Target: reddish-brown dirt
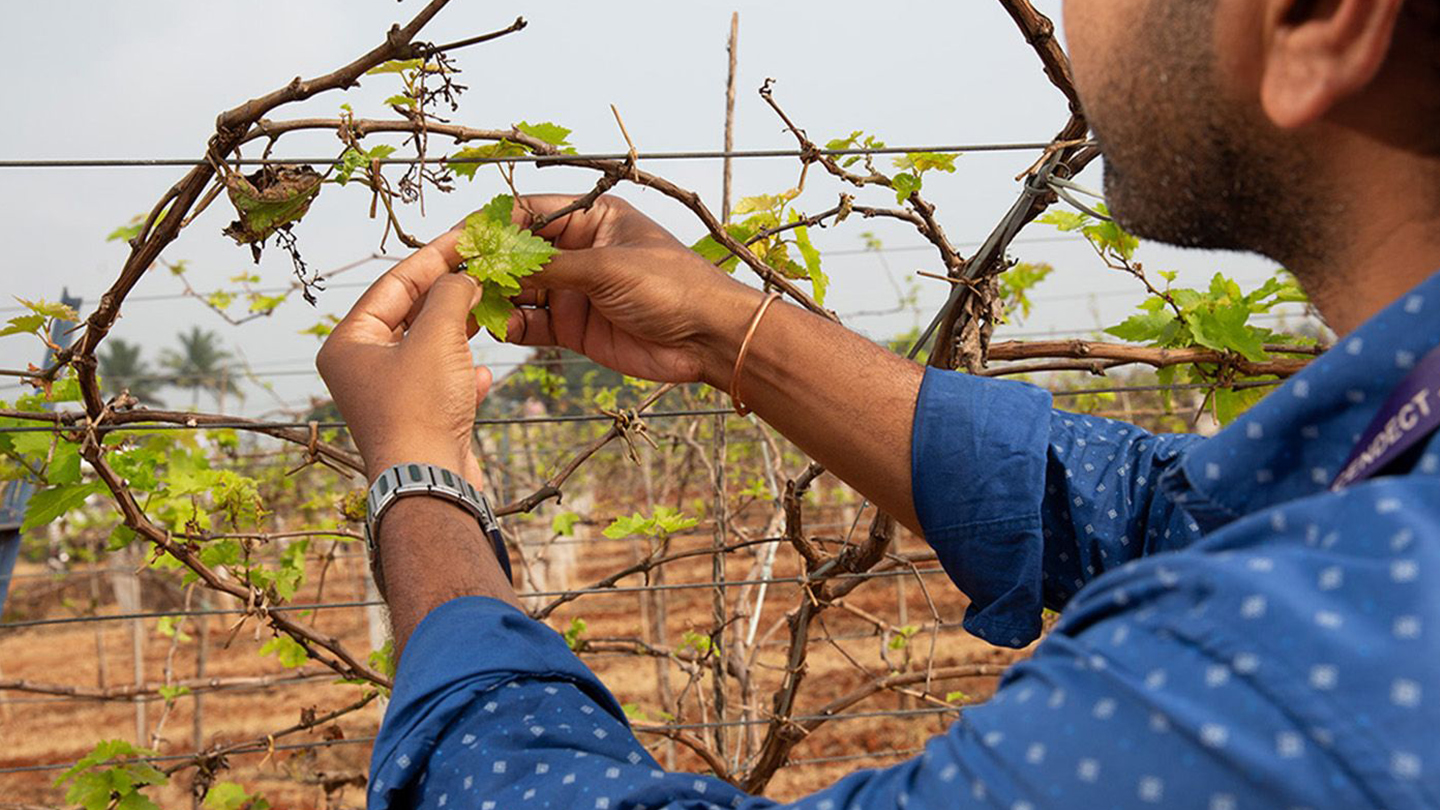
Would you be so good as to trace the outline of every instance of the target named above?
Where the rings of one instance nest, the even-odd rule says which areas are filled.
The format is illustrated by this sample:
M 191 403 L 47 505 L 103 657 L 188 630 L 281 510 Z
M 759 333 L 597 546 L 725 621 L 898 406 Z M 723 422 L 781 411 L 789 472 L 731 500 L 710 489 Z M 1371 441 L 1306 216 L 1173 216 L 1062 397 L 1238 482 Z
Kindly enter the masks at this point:
M 221 776 L 264 794 L 274 807 L 361 807 L 364 795 L 361 785 L 381 711 L 374 705 L 318 730 L 278 739 L 280 745 L 344 738 L 330 747 L 233 756 Z M 192 752 L 199 746 L 254 740 L 296 722 L 307 707 L 329 712 L 356 699 L 362 690 L 327 676 L 299 683 L 205 694 L 202 739 L 192 739 L 194 697 L 180 697 L 165 718 L 158 748 L 165 754 Z M 104 702 L 0 691 L 0 768 L 75 761 L 102 738 L 136 739 L 136 705 L 131 702 Z M 56 625 L 0 632 L 0 677 L 93 688 L 134 683 L 134 659 L 129 621 Z M 890 765 L 944 728 L 953 714 L 833 720 L 797 746 L 767 792 L 777 798 L 798 797 L 858 768 Z M 923 591 L 914 576 L 867 581 L 844 602 L 893 626 L 932 622 L 927 592 L 942 621 L 934 640 L 934 666 L 1012 662 L 1018 654 L 988 646 L 957 628 L 966 603 L 943 575 L 923 575 Z M 816 624 L 797 711 L 801 716 L 891 670 L 882 658 L 883 642 L 872 623 L 840 608 L 830 608 Z M 273 658 L 256 655 L 270 633 L 251 620 L 236 628 L 234 615 L 209 618 L 208 678 L 288 674 Z M 577 616 L 587 622 L 586 640 L 651 638 L 641 623 L 641 596 L 627 593 L 585 596 L 558 609 L 548 622 L 561 631 Z M 91 588 L 81 575 L 51 580 L 36 566 L 21 566 L 6 619 L 75 615 L 88 600 Z M 616 695 L 659 723 L 656 659 L 612 652 L 582 655 Z M 708 632 L 712 618 L 712 588 L 667 591 L 666 649 L 676 649 L 685 630 Z M 572 588 L 589 584 L 633 561 L 636 551 L 632 542 L 595 539 L 579 544 Z M 756 683 L 751 716 L 766 717 L 783 667 L 787 636 L 782 626 L 764 641 L 750 670 Z M 0 774 L 0 803 L 60 806 L 64 790 L 52 786 L 58 770 Z M 365 611 L 351 608 L 319 612 L 314 621 L 355 651 L 369 648 Z M 331 568 L 323 597 L 329 602 L 364 599 L 363 562 L 350 551 Z M 154 619 L 145 622 L 144 680 L 151 686 L 163 683 L 172 641 L 157 634 Z M 759 626 L 762 637 L 800 597 L 795 584 L 771 586 Z M 900 650 L 884 650 L 894 666 L 923 670 L 933 641 L 925 629 Z M 669 583 L 709 582 L 710 558 L 701 556 L 666 567 Z M 186 768 L 153 796 L 163 808 L 188 806 L 192 770 Z M 932 684 L 929 694 L 941 696 L 958 691 L 980 701 L 994 690 L 994 677 Z M 888 693 L 871 697 L 846 711 L 863 713 L 921 707 L 919 698 Z M 172 676 L 181 680 L 195 675 L 197 641 L 177 645 Z M 152 585 L 147 591 L 145 610 L 172 607 L 180 597 Z M 712 544 L 710 532 L 674 538 L 672 552 Z M 754 560 L 748 551 L 729 556 L 729 577 L 744 577 Z M 681 746 L 673 747 L 675 767 L 701 770 L 701 761 Z M 653 735 L 641 735 L 652 752 L 665 763 L 673 744 Z M 152 734 L 165 711 L 163 701 L 142 704 Z M 774 574 L 795 575 L 794 553 L 781 548 Z M 703 716 L 692 698 L 685 703 L 682 723 L 711 720 Z M 687 676 L 674 664 L 669 665 L 671 688 L 682 689 Z M 745 728 L 727 734 L 728 747 L 744 746 Z M 923 553 L 922 542 L 906 536 L 903 551 Z M 733 715 L 742 697 L 732 681 L 729 696 Z M 294 599 L 298 603 L 316 599 L 313 583 Z M 99 613 L 116 613 L 115 604 L 102 604 Z M 632 576 L 621 585 L 641 585 L 644 579 Z M 193 622 L 186 627 L 193 637 L 201 631 Z

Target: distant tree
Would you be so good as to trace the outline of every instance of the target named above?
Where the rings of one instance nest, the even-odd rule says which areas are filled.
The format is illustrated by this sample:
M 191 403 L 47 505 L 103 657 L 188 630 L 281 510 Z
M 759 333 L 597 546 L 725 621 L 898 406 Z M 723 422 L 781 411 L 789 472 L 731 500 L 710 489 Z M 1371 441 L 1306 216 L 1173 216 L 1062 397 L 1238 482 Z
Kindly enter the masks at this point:
M 188 332 L 178 333 L 177 338 L 180 344 L 180 351 L 166 350 L 162 357 L 162 364 L 172 375 L 170 382 L 173 386 L 192 390 L 192 407 L 197 406 L 201 391 L 208 391 L 219 403 L 229 393 L 235 393 L 235 385 L 228 362 L 233 356 L 221 347 L 219 334 L 193 326 Z
M 142 350 L 139 345 L 117 338 L 113 338 L 106 342 L 103 350 L 98 354 L 99 372 L 107 394 L 114 395 L 125 390 L 146 405 L 163 405 L 157 393 L 163 385 L 162 380 L 142 357 Z

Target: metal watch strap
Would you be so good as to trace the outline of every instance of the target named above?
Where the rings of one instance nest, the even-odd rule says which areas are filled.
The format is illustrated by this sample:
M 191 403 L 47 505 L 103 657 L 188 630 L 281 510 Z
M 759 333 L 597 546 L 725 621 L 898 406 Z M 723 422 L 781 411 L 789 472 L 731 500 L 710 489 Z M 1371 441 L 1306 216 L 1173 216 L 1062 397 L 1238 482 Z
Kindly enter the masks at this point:
M 490 543 L 507 580 L 514 581 L 508 554 L 499 525 L 488 499 L 457 473 L 431 464 L 413 462 L 392 466 L 381 473 L 372 484 L 368 492 L 366 503 L 365 539 L 377 585 L 383 592 L 384 587 L 380 580 L 377 541 L 379 523 L 385 513 L 399 498 L 411 495 L 428 495 L 446 500 L 473 514 Z

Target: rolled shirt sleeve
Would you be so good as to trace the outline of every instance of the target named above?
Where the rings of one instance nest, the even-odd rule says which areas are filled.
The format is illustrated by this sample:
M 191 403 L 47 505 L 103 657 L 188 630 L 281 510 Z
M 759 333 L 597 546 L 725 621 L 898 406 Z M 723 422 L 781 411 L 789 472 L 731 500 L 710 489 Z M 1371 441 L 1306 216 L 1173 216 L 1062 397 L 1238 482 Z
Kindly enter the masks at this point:
M 1050 393 L 1027 384 L 928 368 L 917 402 L 912 437 L 912 487 L 915 508 L 926 537 L 949 576 L 972 601 L 964 621 L 967 631 L 992 643 L 1020 647 L 1039 637 L 1043 607 L 1061 608 L 1083 585 L 1109 569 L 1156 550 L 1185 547 L 1200 533 L 1165 497 L 1157 497 L 1156 481 L 1198 436 L 1154 435 L 1128 424 L 1053 410 Z

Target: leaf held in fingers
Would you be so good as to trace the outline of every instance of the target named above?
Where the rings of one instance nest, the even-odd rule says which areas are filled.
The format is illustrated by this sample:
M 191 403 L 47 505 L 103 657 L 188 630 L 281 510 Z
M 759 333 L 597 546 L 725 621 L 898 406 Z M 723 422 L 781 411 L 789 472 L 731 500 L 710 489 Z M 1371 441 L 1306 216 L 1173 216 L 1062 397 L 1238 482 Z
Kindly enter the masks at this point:
M 545 240 L 510 222 L 514 201 L 510 195 L 499 195 L 484 207 L 467 218 L 456 245 L 457 252 L 466 262 L 464 271 L 482 283 L 482 298 L 472 311 L 477 323 L 503 340 L 507 335 L 506 323 L 514 308 L 508 297 L 520 292 L 519 279 L 539 271 L 558 251 Z

